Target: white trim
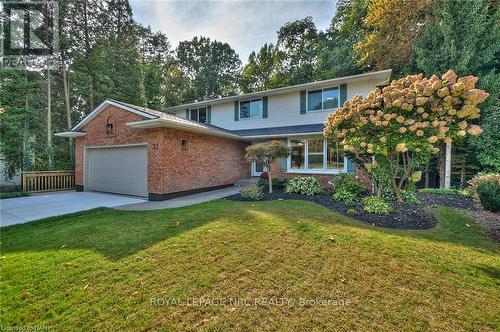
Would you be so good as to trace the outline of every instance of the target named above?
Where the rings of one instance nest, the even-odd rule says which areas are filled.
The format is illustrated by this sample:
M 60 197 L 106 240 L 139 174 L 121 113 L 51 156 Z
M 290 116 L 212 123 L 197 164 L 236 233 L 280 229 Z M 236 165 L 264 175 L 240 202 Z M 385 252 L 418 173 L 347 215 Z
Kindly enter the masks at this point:
M 267 96 L 282 94 L 290 92 L 301 91 L 307 89 L 318 89 L 324 86 L 328 86 L 344 84 L 359 81 L 363 81 L 372 78 L 374 80 L 379 79 L 374 85 L 385 85 L 389 83 L 392 69 L 385 70 L 348 76 L 327 80 L 307 83 L 291 86 L 250 93 L 227 97 L 191 103 L 184 104 L 167 108 L 166 111 L 171 112 L 201 105 L 214 105 L 232 101 L 237 101 L 242 98 L 247 99 L 252 99 Z
M 322 137 L 323 141 L 323 169 L 310 169 L 306 168 L 302 169 L 291 169 L 291 154 L 287 159 L 287 169 L 286 173 L 295 174 L 332 174 L 347 173 L 347 157 L 344 156 L 344 166 L 342 170 L 336 169 L 331 170 L 327 169 L 327 144 L 328 138 Z M 308 137 L 299 137 L 294 139 L 301 139 L 305 141 L 304 150 L 304 167 L 308 167 L 308 152 L 309 148 L 308 139 L 318 139 L 318 137 L 312 136 Z M 287 137 L 287 145 L 290 149 L 291 145 L 291 139 Z
M 73 131 L 80 129 L 84 126 L 94 118 L 108 106 L 115 106 L 122 109 L 142 116 L 149 119 L 153 119 L 157 118 L 157 116 L 131 108 L 116 102 L 109 100 L 105 100 L 90 113 L 86 116 L 76 125 L 70 130 Z
M 64 132 L 56 133 L 53 135 L 60 137 L 81 137 L 86 135 L 86 133 L 82 132 L 77 132 L 67 131 L 69 132 Z
M 306 115 L 307 113 L 328 112 L 332 112 L 336 111 L 339 107 L 340 103 L 340 85 L 336 85 L 336 86 L 323 87 L 323 88 L 310 89 L 306 90 Z M 335 87 L 338 93 L 338 103 L 337 107 L 326 109 L 323 108 L 323 91 L 326 89 L 335 89 Z M 322 109 L 318 110 L 309 110 L 308 105 L 309 100 L 308 95 L 309 97 L 309 92 L 313 91 L 317 91 L 321 89 L 322 97 L 321 101 Z

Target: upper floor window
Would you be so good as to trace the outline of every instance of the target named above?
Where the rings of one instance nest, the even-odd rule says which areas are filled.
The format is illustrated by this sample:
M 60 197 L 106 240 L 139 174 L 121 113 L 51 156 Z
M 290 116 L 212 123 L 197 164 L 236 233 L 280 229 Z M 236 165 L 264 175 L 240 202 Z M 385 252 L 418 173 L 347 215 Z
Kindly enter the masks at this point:
M 263 116 L 263 108 L 262 99 L 257 99 L 253 100 L 245 101 L 240 102 L 240 106 L 239 110 L 240 114 L 240 119 L 255 118 L 262 118 Z
M 110 116 L 107 120 L 106 127 L 106 133 L 109 134 L 114 134 L 113 122 L 114 122 L 113 118 L 111 117 Z
M 190 119 L 194 121 L 197 121 L 205 123 L 207 122 L 207 111 L 206 107 L 200 107 L 202 108 L 198 108 L 190 109 Z
M 332 88 L 328 88 L 308 91 L 307 96 L 307 111 L 312 112 L 314 111 L 329 110 L 336 108 L 338 108 L 339 104 L 339 90 L 337 86 Z

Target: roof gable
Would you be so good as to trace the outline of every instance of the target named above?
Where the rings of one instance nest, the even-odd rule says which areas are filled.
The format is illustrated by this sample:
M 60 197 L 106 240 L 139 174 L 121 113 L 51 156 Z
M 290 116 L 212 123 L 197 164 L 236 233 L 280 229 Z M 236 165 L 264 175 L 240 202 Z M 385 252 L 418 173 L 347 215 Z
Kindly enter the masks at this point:
M 70 131 L 76 131 L 80 130 L 88 123 L 103 111 L 106 107 L 111 106 L 115 106 L 119 108 L 142 116 L 147 119 L 155 119 L 161 116 L 152 113 L 157 111 L 148 110 L 148 109 L 124 103 L 109 99 L 107 99 L 99 105 L 90 113 L 86 116 L 76 125 Z M 156 113 L 161 113 L 160 111 Z

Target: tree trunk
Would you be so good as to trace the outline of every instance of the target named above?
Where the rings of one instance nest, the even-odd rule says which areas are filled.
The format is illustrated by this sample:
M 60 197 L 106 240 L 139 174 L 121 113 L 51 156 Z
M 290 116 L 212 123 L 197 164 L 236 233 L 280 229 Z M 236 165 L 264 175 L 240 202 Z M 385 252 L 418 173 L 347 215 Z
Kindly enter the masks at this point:
M 425 188 L 429 188 L 429 163 L 427 160 L 425 171 L 425 179 L 424 186 Z
M 462 162 L 460 174 L 460 187 L 461 189 L 465 188 L 466 176 L 466 160 L 464 157 L 464 160 Z
M 450 189 L 451 183 L 451 143 L 447 143 L 446 145 L 445 164 L 445 175 L 444 188 L 446 189 Z
M 65 52 L 61 51 L 61 65 L 63 84 L 64 98 L 64 102 L 66 114 L 67 128 L 69 132 L 72 127 L 71 111 L 70 104 L 69 87 L 66 70 L 64 53 Z M 69 137 L 69 151 L 70 163 L 73 164 L 74 156 L 74 143 L 73 138 Z
M 445 180 L 445 152 L 444 145 L 440 145 L 439 164 L 439 188 L 444 188 Z
M 268 183 L 269 193 L 272 193 L 272 181 L 270 169 L 271 165 L 270 164 L 265 168 L 267 169 L 268 179 Z
M 95 95 L 94 97 L 95 79 L 95 75 L 91 61 L 90 35 L 89 34 L 88 18 L 87 9 L 88 4 L 87 0 L 85 0 L 83 4 L 84 22 L 85 51 L 86 66 L 91 78 L 89 84 L 90 84 L 88 100 L 89 106 L 89 112 L 93 111 L 94 107 L 94 103 Z
M 48 164 L 48 169 L 53 171 L 54 167 L 53 156 L 52 131 L 52 127 L 51 123 L 52 119 L 51 108 L 51 84 L 50 61 L 50 57 L 47 57 L 47 142 Z

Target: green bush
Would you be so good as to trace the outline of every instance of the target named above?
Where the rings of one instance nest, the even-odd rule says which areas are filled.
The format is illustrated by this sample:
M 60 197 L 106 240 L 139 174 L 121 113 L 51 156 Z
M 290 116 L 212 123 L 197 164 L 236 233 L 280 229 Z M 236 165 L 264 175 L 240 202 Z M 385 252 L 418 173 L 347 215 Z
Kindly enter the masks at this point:
M 364 187 L 353 174 L 341 173 L 332 178 L 331 183 L 333 189 L 332 199 L 343 201 L 347 206 L 354 206 L 358 199 L 365 191 Z
M 421 201 L 416 197 L 414 191 L 405 190 L 401 191 L 401 195 L 405 203 L 417 205 L 421 204 Z
M 312 195 L 321 194 L 324 188 L 322 186 L 316 178 L 312 176 L 307 177 L 295 177 L 288 181 L 285 188 L 285 192 L 290 193 L 298 193 L 304 195 Z
M 352 216 L 357 215 L 357 211 L 356 210 L 351 208 L 352 209 L 348 209 L 347 212 L 347 214 Z
M 341 201 L 345 203 L 346 205 L 351 207 L 355 205 L 359 197 L 359 196 L 352 192 L 344 190 L 339 190 L 341 191 L 335 191 L 332 196 L 333 199 Z
M 382 215 L 386 215 L 391 213 L 393 212 L 393 208 L 381 198 L 373 196 L 368 196 L 363 199 L 363 207 L 366 212 L 371 213 Z
M 29 196 L 30 195 L 25 192 L 1 192 L 0 195 L 0 199 L 5 199 L 21 197 L 25 196 Z
M 334 191 L 347 191 L 359 196 L 365 192 L 365 188 L 354 175 L 346 173 L 341 173 L 334 176 L 330 183 L 332 186 Z
M 419 192 L 425 194 L 430 194 L 449 195 L 453 195 L 460 196 L 464 195 L 464 192 L 460 190 L 456 189 L 451 189 L 433 188 L 423 188 L 425 189 L 420 189 Z
M 288 181 L 284 179 L 282 180 L 276 178 L 272 178 L 272 182 L 273 188 L 285 188 L 287 182 Z M 259 179 L 258 183 L 256 184 L 260 187 L 265 189 L 268 188 L 268 184 L 269 186 L 268 180 L 264 179 Z
M 240 192 L 241 197 L 245 200 L 250 200 L 252 201 L 257 200 L 261 200 L 263 197 L 263 190 L 261 187 L 257 186 L 249 186 L 241 189 Z
M 500 211 L 500 183 L 492 181 L 490 182 L 482 182 L 478 184 L 477 189 L 477 193 L 479 197 L 480 202 L 484 209 L 496 212 Z

